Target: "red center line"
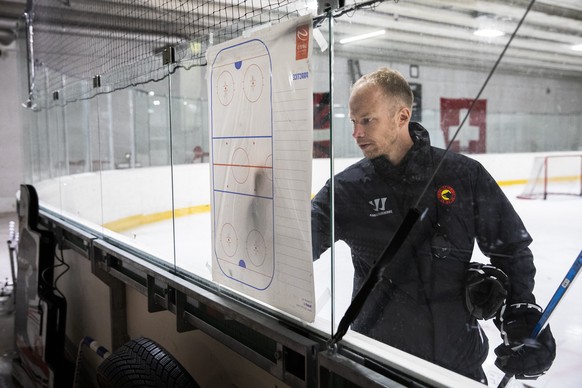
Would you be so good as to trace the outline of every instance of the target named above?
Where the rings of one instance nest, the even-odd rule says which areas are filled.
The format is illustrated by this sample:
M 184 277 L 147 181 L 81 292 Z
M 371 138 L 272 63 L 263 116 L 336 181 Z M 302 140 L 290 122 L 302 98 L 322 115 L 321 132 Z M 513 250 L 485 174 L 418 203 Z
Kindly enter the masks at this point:
M 258 168 L 269 169 L 273 169 L 271 168 L 273 167 L 269 166 L 249 165 L 237 164 L 217 163 L 212 164 L 215 166 L 240 167 Z

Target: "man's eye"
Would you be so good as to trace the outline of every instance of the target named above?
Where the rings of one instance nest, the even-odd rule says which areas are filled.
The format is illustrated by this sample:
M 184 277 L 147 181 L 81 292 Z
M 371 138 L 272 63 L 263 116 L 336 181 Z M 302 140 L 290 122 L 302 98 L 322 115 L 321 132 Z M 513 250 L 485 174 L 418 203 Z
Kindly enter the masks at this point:
M 358 120 L 354 119 L 350 119 L 350 120 L 353 125 L 358 125 L 356 124 L 362 125 L 366 125 L 370 123 L 370 122 L 374 120 L 371 118 L 365 118 Z

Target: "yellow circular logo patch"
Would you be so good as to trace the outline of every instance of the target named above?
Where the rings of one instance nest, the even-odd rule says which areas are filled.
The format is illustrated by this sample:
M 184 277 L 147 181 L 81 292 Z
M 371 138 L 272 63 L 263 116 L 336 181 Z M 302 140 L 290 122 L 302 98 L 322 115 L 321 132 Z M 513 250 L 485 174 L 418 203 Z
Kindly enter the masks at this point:
M 443 204 L 448 205 L 452 204 L 455 201 L 456 197 L 456 192 L 451 186 L 445 185 L 439 188 L 437 192 L 437 197 L 439 201 Z

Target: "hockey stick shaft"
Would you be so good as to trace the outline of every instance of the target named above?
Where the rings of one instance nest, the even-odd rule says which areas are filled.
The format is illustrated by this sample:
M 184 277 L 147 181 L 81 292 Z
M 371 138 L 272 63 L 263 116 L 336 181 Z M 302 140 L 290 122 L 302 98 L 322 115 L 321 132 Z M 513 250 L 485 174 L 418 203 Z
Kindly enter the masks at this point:
M 532 338 L 536 338 L 539 334 L 547 322 L 550 316 L 560 301 L 579 272 L 582 267 L 582 250 L 564 278 L 562 282 L 554 294 L 543 313 L 535 327 L 531 335 Z
M 421 217 L 420 211 L 415 208 L 410 208 L 402 223 L 399 227 L 392 239 L 385 248 L 383 252 L 368 274 L 362 285 L 352 300 L 340 322 L 337 331 L 328 342 L 328 348 L 333 348 L 343 337 L 347 332 L 350 326 L 357 317 L 368 297 L 378 282 L 381 281 L 384 269 L 391 261 L 395 256 L 418 219 Z
M 563 297 L 582 267 L 582 252 L 581 250 L 578 256 L 572 265 L 548 304 L 542 315 L 538 321 L 531 334 L 530 338 L 536 338 L 540 333 L 547 323 L 551 315 Z M 498 388 L 504 388 L 513 376 L 506 374 L 497 387 Z

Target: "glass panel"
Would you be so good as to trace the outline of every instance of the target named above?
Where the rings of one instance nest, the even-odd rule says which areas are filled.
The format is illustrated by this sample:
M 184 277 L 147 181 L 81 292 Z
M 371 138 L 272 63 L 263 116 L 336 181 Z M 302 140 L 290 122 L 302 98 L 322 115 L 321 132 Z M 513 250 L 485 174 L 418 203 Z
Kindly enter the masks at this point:
M 139 121 L 135 109 L 135 95 L 137 92 L 134 88 L 121 90 L 111 94 L 111 102 L 113 106 L 123 106 L 124 110 L 112 109 L 112 116 L 113 129 L 111 137 L 112 157 L 113 163 L 110 168 L 123 169 L 141 167 L 141 163 L 136 160 L 136 148 L 135 129 L 136 125 Z
M 176 240 L 176 264 L 178 268 L 206 280 L 212 280 L 211 265 L 210 183 L 209 171 L 208 104 L 205 75 L 207 67 L 195 66 L 187 70 L 180 68 L 171 75 L 172 88 L 171 93 L 172 108 L 173 180 L 175 191 L 174 200 Z
M 101 178 L 98 167 L 99 149 L 99 124 L 98 105 L 96 100 L 79 100 L 68 104 L 64 108 L 64 127 L 63 132 L 65 153 L 64 160 L 67 174 L 58 179 L 62 214 L 96 231 L 100 231 L 102 222 L 102 215 Z
M 50 108 L 34 114 L 39 117 L 46 117 L 47 136 L 46 143 L 38 142 L 46 145 L 49 157 L 47 162 L 42 164 L 43 174 L 46 178 L 36 182 L 35 186 L 40 197 L 47 207 L 60 213 L 62 204 L 60 186 L 62 177 L 68 174 L 66 153 L 65 118 L 65 109 L 59 102 L 57 94 L 54 101 L 56 103 Z
M 26 150 L 29 154 L 31 180 L 28 182 L 36 186 L 37 192 L 53 210 L 60 210 L 61 202 L 58 178 L 66 173 L 63 158 L 65 151 L 63 147 L 64 124 L 62 107 L 56 105 L 46 110 L 46 93 L 42 93 L 43 98 L 39 97 L 35 100 L 35 108 L 26 111 L 28 123 L 24 144 Z M 46 82 L 47 72 L 39 72 L 39 82 Z
M 174 238 L 172 220 L 172 176 L 170 162 L 170 135 L 168 85 L 168 79 L 162 81 L 148 83 L 137 87 L 97 96 L 101 121 L 98 136 L 100 146 L 99 163 L 102 167 L 103 215 L 104 235 L 115 243 L 124 245 L 127 249 L 140 251 L 164 266 L 174 266 Z
M 67 141 L 67 150 L 69 175 L 79 174 L 91 171 L 91 140 L 92 128 L 97 127 L 96 117 L 92 111 L 92 104 L 91 100 L 79 100 L 79 101 L 68 104 L 66 108 L 66 117 L 65 117 Z
M 65 117 L 65 108 L 59 104 L 48 110 L 50 138 L 51 161 L 50 170 L 51 168 L 50 176 L 53 178 L 62 177 L 68 173 L 66 163 L 66 149 L 65 145 L 66 143 L 64 119 Z
M 93 110 L 90 100 L 81 100 L 64 105 L 66 90 L 56 90 L 51 93 L 44 90 L 35 101 L 37 109 L 27 111 L 30 121 L 27 150 L 30 154 L 32 181 L 36 188 L 41 202 L 46 209 L 56 212 L 95 229 L 101 224 L 101 202 L 100 177 L 92 172 L 92 135 L 97 132 L 98 123 L 97 116 L 92 116 Z M 66 85 L 64 76 L 59 79 L 60 87 Z M 83 82 L 76 82 L 72 87 L 77 86 Z
M 43 121 L 44 112 L 29 110 L 27 112 L 27 121 L 28 127 L 25 133 L 24 145 L 30 156 L 28 169 L 29 169 L 30 182 L 33 183 L 41 181 L 47 175 L 43 168 L 43 159 L 41 156 L 43 153 L 42 149 L 44 144 L 39 141 L 39 132 L 41 132 L 41 124 Z
M 136 154 L 137 152 L 136 162 L 143 166 L 165 166 L 170 165 L 170 154 L 169 108 L 169 103 L 167 85 L 167 80 L 160 82 L 146 84 L 145 87 L 138 88 L 135 93 L 135 106 Z
M 526 9 L 519 6 L 494 10 L 499 13 L 477 13 L 467 4 L 428 5 L 412 2 L 382 2 L 371 10 L 363 9 L 334 19 L 333 93 L 332 98 L 335 187 L 327 187 L 334 194 L 332 203 L 325 191 L 313 200 L 316 206 L 315 223 L 333 222 L 335 237 L 334 263 L 336 324 L 360 287 L 390 241 L 400 239 L 394 234 L 412 208 L 423 216 L 412 224 L 401 249 L 389 261 L 346 338 L 354 341 L 363 334 L 480 381 L 482 364 L 489 381 L 499 381 L 503 373 L 492 364 L 496 358 L 493 351 L 502 341 L 493 320 L 477 320 L 476 299 L 465 301 L 465 283 L 470 262 L 493 265 L 505 271 L 511 283 L 507 306 L 536 300 L 544 307 L 580 248 L 570 243 L 579 239 L 570 234 L 571 214 L 582 210 L 578 203 L 524 201 L 520 198 L 533 166 L 546 166 L 535 157 L 555 152 L 570 154 L 580 149 L 580 87 L 571 87 L 574 53 L 567 46 L 577 35 L 551 35 L 561 44 L 560 48 L 546 46 L 541 38 L 549 33 L 534 12 L 529 16 L 491 79 L 487 78 Z M 415 100 L 412 106 L 391 87 L 386 97 L 374 84 L 359 83 L 352 94 L 352 85 L 359 77 L 385 66 L 401 72 Z M 569 158 L 556 161 L 547 181 L 578 180 L 579 173 L 567 173 L 574 165 Z M 554 332 L 579 324 L 580 317 L 569 314 L 553 327 Z M 501 37 L 481 37 L 473 33 L 485 27 L 501 31 Z M 550 226 L 545 218 L 553 208 L 559 225 Z M 538 271 L 534 291 L 530 248 Z M 490 339 L 489 348 L 482 340 L 484 331 Z M 505 296 L 485 300 L 492 305 Z M 444 147 L 451 147 L 440 165 Z M 360 38 L 367 37 L 351 44 L 346 38 Z M 430 149 L 427 139 L 442 150 Z M 564 240 L 554 238 L 559 229 Z M 550 268 L 559 260 L 560 270 Z M 329 215 L 335 207 L 335 219 Z
M 332 34 L 334 22 L 332 18 L 326 18 L 319 27 L 314 28 L 314 46 L 312 54 L 312 65 L 314 88 L 313 108 L 314 114 L 314 121 L 313 125 L 314 135 L 312 170 L 312 197 L 331 178 L 334 168 L 333 161 L 330 157 L 335 150 L 334 134 L 336 130 L 332 117 L 334 110 L 332 103 L 332 73 L 333 53 L 329 46 L 333 39 Z M 337 317 L 337 307 L 338 295 L 345 287 L 336 283 L 335 261 L 332 260 L 332 256 L 335 251 L 331 248 L 319 258 L 314 261 L 315 292 L 317 313 L 314 326 L 330 335 L 335 332 L 336 326 L 334 317 Z M 315 228 L 312 232 L 313 248 L 321 239 L 321 234 Z M 330 212 L 326 211 L 326 216 L 330 217 Z M 329 233 L 329 226 L 325 232 Z

